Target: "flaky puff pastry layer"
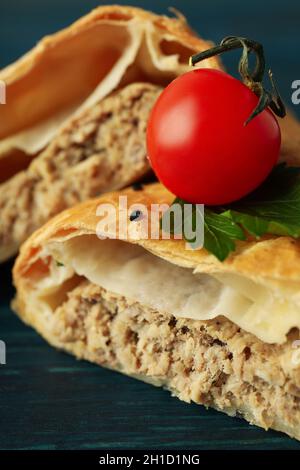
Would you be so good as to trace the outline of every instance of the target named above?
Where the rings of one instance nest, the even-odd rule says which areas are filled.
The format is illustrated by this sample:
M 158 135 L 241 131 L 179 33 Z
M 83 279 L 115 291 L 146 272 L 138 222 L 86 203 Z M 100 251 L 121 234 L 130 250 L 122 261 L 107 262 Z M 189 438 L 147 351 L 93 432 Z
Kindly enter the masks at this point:
M 265 428 L 272 427 L 299 439 L 300 391 L 300 367 L 293 359 L 295 341 L 300 339 L 296 329 L 288 332 L 284 344 L 269 344 L 223 316 L 207 319 L 189 317 L 189 312 L 184 316 L 174 317 L 174 312 L 163 310 L 134 298 L 112 291 L 90 279 L 84 277 L 82 270 L 76 271 L 75 257 L 80 255 L 82 267 L 94 262 L 89 253 L 95 244 L 106 247 L 106 242 L 97 238 L 101 204 L 110 204 L 118 218 L 120 196 L 126 196 L 128 208 L 142 205 L 149 212 L 155 204 L 170 204 L 175 197 L 158 183 L 107 194 L 97 199 L 88 201 L 61 213 L 32 235 L 22 247 L 14 268 L 14 280 L 17 291 L 14 307 L 21 319 L 33 327 L 54 346 L 65 350 L 77 356 L 167 388 L 179 398 L 215 407 L 231 415 L 242 414 L 249 421 Z M 125 239 L 110 241 L 116 244 L 107 259 L 114 261 L 117 257 L 117 244 L 122 242 L 124 249 L 137 246 L 151 257 L 183 271 L 191 269 L 202 275 L 234 275 L 255 282 L 261 287 L 272 288 L 278 297 L 283 296 L 286 289 L 299 291 L 300 269 L 300 257 L 299 242 L 283 237 L 241 242 L 234 253 L 223 264 L 203 249 L 195 251 L 187 250 L 183 240 L 156 240 L 146 239 L 142 220 L 129 221 Z M 69 242 L 78 249 L 62 265 L 60 257 L 67 250 Z M 113 219 L 107 219 L 105 236 L 117 236 Z M 140 270 L 136 289 L 144 290 L 143 270 Z M 173 287 L 173 297 L 185 275 L 182 271 L 177 279 L 178 285 Z M 108 265 L 102 264 L 102 280 L 108 277 Z M 159 296 L 158 289 L 150 293 L 154 298 Z M 162 278 L 161 291 L 167 285 Z M 192 357 L 195 364 L 187 369 Z M 130 335 L 127 330 L 129 326 L 135 333 Z M 60 270 L 65 270 L 67 276 L 61 276 Z M 274 312 L 267 312 L 272 321 Z M 157 350 L 162 356 L 156 357 Z M 36 302 L 39 295 L 41 303 Z
M 2 181 L 15 172 L 28 164 L 28 156 L 34 156 L 45 147 L 67 120 L 76 113 L 102 99 L 117 87 L 138 81 L 146 81 L 157 84 L 165 85 L 178 75 L 188 70 L 188 59 L 191 54 L 208 48 L 212 44 L 201 39 L 191 30 L 183 16 L 172 18 L 157 15 L 139 8 L 112 5 L 99 7 L 67 28 L 40 41 L 37 46 L 17 61 L 0 72 L 0 81 L 4 81 L 6 85 L 7 104 L 0 107 L 0 165 Z M 213 58 L 200 65 L 206 67 L 221 68 L 218 59 Z

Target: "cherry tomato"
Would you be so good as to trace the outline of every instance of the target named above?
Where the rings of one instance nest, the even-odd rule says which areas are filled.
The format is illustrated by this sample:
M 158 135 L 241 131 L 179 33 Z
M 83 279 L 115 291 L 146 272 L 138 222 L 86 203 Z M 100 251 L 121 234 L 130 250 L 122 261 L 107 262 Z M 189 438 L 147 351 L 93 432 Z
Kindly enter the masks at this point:
M 264 110 L 246 125 L 244 123 L 257 105 L 258 97 L 243 83 L 222 71 L 211 69 L 198 69 L 186 73 L 172 81 L 159 97 L 151 113 L 147 130 L 147 145 L 149 158 L 154 171 L 161 182 L 175 195 L 189 202 L 211 205 L 221 205 L 240 199 L 260 185 L 270 172 L 278 160 L 281 140 L 280 129 L 276 118 L 268 108 Z

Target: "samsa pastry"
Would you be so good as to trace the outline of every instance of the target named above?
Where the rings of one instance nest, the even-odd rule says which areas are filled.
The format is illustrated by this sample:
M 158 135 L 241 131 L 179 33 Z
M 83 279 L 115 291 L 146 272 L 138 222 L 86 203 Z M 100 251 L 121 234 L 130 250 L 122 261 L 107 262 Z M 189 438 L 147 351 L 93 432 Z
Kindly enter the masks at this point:
M 0 260 L 4 260 L 16 253 L 20 244 L 31 233 L 56 213 L 81 201 L 106 191 L 121 188 L 145 176 L 149 170 L 145 146 L 145 131 L 148 115 L 161 90 L 173 79 L 189 69 L 188 62 L 189 56 L 198 51 L 207 49 L 211 44 L 195 36 L 181 15 L 176 18 L 161 16 L 136 8 L 118 6 L 101 6 L 66 29 L 45 38 L 32 50 L 16 62 L 0 72 L 0 80 L 6 83 L 7 104 L 0 107 Z M 219 68 L 219 61 L 212 57 L 200 66 Z
M 254 241 L 239 242 L 236 251 L 223 263 L 204 250 L 187 250 L 183 240 L 161 240 L 145 239 L 142 228 L 144 214 L 136 220 L 128 221 L 127 237 L 114 239 L 116 224 L 109 218 L 102 233 L 96 211 L 100 204 L 111 204 L 118 214 L 119 195 L 128 196 L 128 208 L 133 204 L 143 204 L 149 211 L 152 204 L 170 204 L 175 197 L 158 183 L 146 186 L 139 190 L 129 189 L 105 195 L 100 198 L 80 204 L 59 214 L 31 236 L 23 246 L 14 268 L 14 280 L 17 291 L 14 307 L 21 319 L 33 327 L 51 344 L 76 356 L 165 388 L 182 400 L 209 406 L 233 416 L 242 416 L 250 422 L 266 429 L 274 428 L 300 440 L 300 356 L 299 352 L 300 304 L 300 246 L 298 241 L 285 237 L 276 237 Z

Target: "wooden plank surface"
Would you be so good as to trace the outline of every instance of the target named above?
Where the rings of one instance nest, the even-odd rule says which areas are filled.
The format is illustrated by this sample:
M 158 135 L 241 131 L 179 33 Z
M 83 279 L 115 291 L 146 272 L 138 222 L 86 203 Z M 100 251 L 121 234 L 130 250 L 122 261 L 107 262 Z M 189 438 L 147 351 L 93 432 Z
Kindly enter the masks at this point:
M 0 367 L 0 449 L 181 449 L 300 449 L 300 444 L 276 432 L 265 432 L 238 419 L 234 419 L 196 405 L 188 405 L 170 396 L 168 392 L 100 368 L 85 362 L 80 362 L 67 355 L 50 348 L 35 332 L 21 323 L 8 308 L 13 294 L 10 276 L 11 263 L 0 266 L 0 339 L 5 341 L 7 346 L 7 364 Z M 299 60 L 299 22 L 300 2 L 291 0 L 266 2 L 252 0 L 250 9 L 246 8 L 246 2 L 234 0 L 214 0 L 198 2 L 194 0 L 175 0 L 154 2 L 145 0 L 131 3 L 163 12 L 170 3 L 185 12 L 193 25 L 204 36 L 218 41 L 224 36 L 231 34 L 249 35 L 264 42 L 269 59 L 286 100 L 290 103 L 291 80 L 300 79 Z M 0 66 L 4 66 L 29 48 L 44 34 L 58 29 L 100 3 L 114 3 L 85 0 L 46 0 L 42 2 L 9 0 L 0 4 Z M 228 58 L 227 63 L 231 70 L 237 57 Z M 295 112 L 299 113 L 299 107 L 294 107 Z

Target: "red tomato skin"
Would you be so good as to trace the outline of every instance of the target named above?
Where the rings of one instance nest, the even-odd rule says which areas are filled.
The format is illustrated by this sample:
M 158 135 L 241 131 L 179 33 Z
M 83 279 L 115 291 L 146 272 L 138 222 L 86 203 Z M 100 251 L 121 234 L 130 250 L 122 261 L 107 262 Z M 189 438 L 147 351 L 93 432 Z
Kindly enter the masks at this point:
M 155 104 L 150 116 L 147 129 L 147 146 L 149 159 L 153 169 L 160 181 L 175 195 L 189 202 L 211 205 L 222 205 L 239 199 L 251 192 L 264 181 L 278 160 L 281 141 L 280 129 L 276 118 L 269 109 L 263 111 L 245 126 L 245 122 L 257 105 L 258 97 L 243 83 L 222 71 L 211 69 L 197 69 L 182 75 L 170 83 L 162 93 Z

